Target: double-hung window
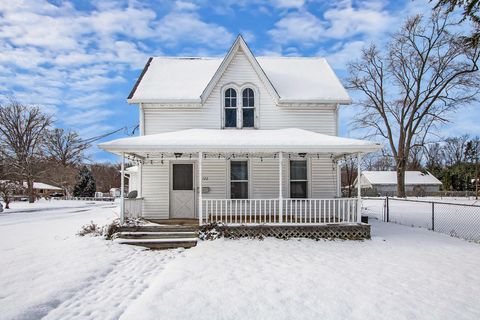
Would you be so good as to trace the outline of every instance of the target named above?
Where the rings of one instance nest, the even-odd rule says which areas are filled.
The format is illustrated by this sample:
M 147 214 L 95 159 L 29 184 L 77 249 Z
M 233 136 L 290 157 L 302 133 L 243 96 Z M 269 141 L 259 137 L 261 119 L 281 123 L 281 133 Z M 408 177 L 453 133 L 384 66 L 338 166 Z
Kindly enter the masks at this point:
M 290 198 L 307 198 L 308 194 L 307 189 L 308 191 L 307 164 L 307 160 L 290 160 Z
M 254 127 L 255 102 L 253 89 L 249 88 L 245 88 L 242 93 L 242 112 L 243 126 L 244 128 L 249 127 Z
M 230 191 L 232 199 L 248 199 L 248 161 L 230 161 Z
M 225 127 L 230 128 L 236 128 L 237 126 L 237 94 L 234 88 L 228 88 L 225 92 L 224 102 L 225 112 Z

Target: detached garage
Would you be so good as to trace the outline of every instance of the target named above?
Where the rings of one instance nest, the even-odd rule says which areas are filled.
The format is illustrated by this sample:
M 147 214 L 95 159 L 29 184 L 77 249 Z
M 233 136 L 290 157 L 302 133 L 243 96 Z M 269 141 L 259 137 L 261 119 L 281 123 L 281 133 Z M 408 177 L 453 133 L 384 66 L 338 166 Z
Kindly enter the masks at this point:
M 384 196 L 391 196 L 396 194 L 397 186 L 397 180 L 396 171 L 363 171 L 361 175 L 361 188 L 366 190 L 368 194 Z M 429 172 L 411 171 L 406 171 L 405 178 L 405 182 L 406 192 L 410 195 L 425 195 L 431 193 L 440 191 L 440 188 L 442 184 L 438 179 Z M 354 183 L 356 189 L 357 184 L 357 180 Z

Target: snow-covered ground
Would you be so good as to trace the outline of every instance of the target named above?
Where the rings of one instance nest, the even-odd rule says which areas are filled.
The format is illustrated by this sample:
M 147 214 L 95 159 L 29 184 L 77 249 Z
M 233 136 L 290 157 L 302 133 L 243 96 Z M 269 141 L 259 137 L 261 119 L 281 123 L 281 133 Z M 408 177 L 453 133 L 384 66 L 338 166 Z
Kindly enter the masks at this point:
M 114 203 L 71 201 L 41 201 L 34 204 L 14 202 L 11 210 L 0 214 L 0 319 L 39 319 L 43 317 L 47 319 L 117 319 L 123 311 L 148 285 L 164 266 L 166 261 L 177 255 L 179 251 L 152 252 L 136 247 L 123 246 L 99 238 L 75 236 L 82 226 L 93 221 L 101 225 L 111 222 L 118 215 L 118 206 Z
M 206 241 L 189 250 L 148 251 L 95 238 L 75 236 L 80 227 L 92 220 L 102 225 L 115 218 L 118 210 L 112 203 L 98 203 L 82 209 L 72 206 L 61 209 L 0 214 L 0 318 L 5 319 L 188 319 L 463 319 L 480 319 L 480 273 L 476 272 L 480 263 L 480 245 L 422 229 L 372 221 L 373 239 L 365 241 L 327 241 L 266 239 L 262 241 L 245 239 Z
M 453 236 L 469 240 L 480 242 L 480 202 L 474 198 L 430 198 L 407 198 L 414 201 L 407 201 L 399 199 L 390 198 L 389 203 L 389 221 L 413 227 L 418 227 L 430 229 Z M 364 214 L 383 220 L 385 215 L 385 198 L 370 198 L 363 201 L 362 205 Z M 431 202 L 435 202 L 433 206 Z

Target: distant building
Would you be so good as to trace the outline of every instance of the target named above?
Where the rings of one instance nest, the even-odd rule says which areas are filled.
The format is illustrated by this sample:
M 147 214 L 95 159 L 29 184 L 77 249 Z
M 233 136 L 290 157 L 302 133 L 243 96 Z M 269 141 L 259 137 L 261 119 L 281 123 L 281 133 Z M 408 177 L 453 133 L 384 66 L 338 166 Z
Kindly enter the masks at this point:
M 33 185 L 34 194 L 38 197 L 44 197 L 49 196 L 54 193 L 64 193 L 63 189 L 55 186 L 40 182 L 34 182 Z M 25 181 L 23 184 L 24 188 L 27 188 L 27 184 Z
M 361 175 L 361 189 L 370 189 L 373 194 L 383 196 L 396 194 L 397 186 L 397 175 L 396 171 L 363 171 Z M 407 194 L 414 195 L 421 195 L 439 191 L 442 184 L 437 178 L 430 173 L 425 173 L 418 171 L 405 171 L 405 187 Z M 355 189 L 357 185 L 357 178 L 354 183 Z

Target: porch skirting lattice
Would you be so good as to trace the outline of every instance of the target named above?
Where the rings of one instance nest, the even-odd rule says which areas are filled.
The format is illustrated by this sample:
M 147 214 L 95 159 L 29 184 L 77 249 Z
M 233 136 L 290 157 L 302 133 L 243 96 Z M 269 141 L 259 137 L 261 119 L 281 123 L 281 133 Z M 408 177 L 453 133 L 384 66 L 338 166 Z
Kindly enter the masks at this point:
M 243 237 L 254 238 L 273 237 L 282 239 L 299 238 L 306 238 L 318 240 L 321 239 L 334 239 L 357 240 L 370 239 L 370 224 L 358 223 L 360 224 L 335 224 L 315 225 L 279 226 L 275 225 L 241 226 L 222 226 L 219 231 L 226 237 L 231 238 L 239 238 Z M 210 225 L 202 226 L 202 230 L 208 230 Z

